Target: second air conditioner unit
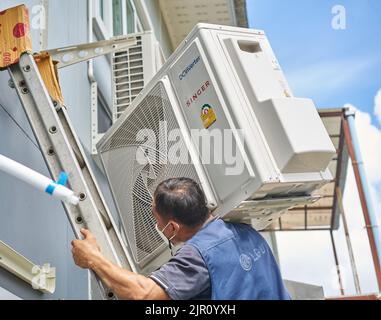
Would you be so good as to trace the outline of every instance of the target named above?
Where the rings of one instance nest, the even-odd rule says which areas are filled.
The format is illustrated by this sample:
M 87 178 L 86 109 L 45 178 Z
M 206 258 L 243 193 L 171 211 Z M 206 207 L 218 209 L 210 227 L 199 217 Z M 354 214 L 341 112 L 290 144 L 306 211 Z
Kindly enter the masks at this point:
M 129 106 L 144 87 L 153 77 L 161 67 L 165 61 L 165 59 L 160 45 L 152 31 L 146 31 L 146 32 L 130 34 L 127 37 L 136 38 L 136 44 L 125 49 L 111 53 L 111 87 L 112 97 L 111 116 L 113 124 Z M 98 100 L 103 101 L 104 97 L 99 97 L 96 85 L 91 92 L 92 98 L 91 127 L 92 127 L 91 142 L 91 149 L 92 155 L 97 164 L 99 164 L 98 153 L 96 149 L 96 145 L 104 134 L 99 132 L 98 127 L 99 120 L 98 117 Z M 121 39 L 124 40 L 127 36 L 119 36 L 111 39 L 116 41 Z
M 205 192 L 208 205 L 214 214 L 226 219 L 251 223 L 256 229 L 262 229 L 288 209 L 296 205 L 313 201 L 312 192 L 331 180 L 332 176 L 327 168 L 335 150 L 312 101 L 294 97 L 263 31 L 204 24 L 198 24 L 167 61 L 159 72 L 140 93 L 98 144 L 98 150 L 123 224 L 126 237 L 136 263 L 142 269 L 152 265 L 152 261 L 165 251 L 165 245 L 154 228 L 155 221 L 151 211 L 152 196 L 157 185 L 163 180 L 174 177 L 190 177 L 199 183 Z
M 164 62 L 164 58 L 159 44 L 151 30 L 143 33 L 130 34 L 131 37 L 135 37 L 137 41 L 136 45 L 129 47 L 128 49 L 116 52 L 112 56 L 112 86 L 113 104 L 112 108 L 113 122 L 115 122 L 120 116 L 130 105 L 135 98 L 149 82 L 161 67 Z

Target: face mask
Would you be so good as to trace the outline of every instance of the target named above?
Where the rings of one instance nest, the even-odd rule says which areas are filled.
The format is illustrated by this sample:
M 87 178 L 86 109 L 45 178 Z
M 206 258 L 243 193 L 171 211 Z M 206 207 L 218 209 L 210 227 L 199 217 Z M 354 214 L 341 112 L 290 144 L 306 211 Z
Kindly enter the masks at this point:
M 177 233 L 175 234 L 170 238 L 169 239 L 165 236 L 164 231 L 168 226 L 170 223 L 169 221 L 168 224 L 161 230 L 160 231 L 156 222 L 155 227 L 155 228 L 161 238 L 162 238 L 164 242 L 168 242 L 169 249 L 171 250 L 171 254 L 173 255 L 172 249 L 172 245 L 171 241 L 177 234 Z

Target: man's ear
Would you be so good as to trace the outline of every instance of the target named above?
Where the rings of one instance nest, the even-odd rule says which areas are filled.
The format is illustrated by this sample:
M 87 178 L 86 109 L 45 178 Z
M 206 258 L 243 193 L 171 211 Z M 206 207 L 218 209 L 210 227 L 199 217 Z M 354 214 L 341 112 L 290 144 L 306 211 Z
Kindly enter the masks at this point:
M 180 227 L 179 223 L 178 223 L 174 221 L 170 221 L 172 222 L 171 225 L 175 234 L 177 234 L 179 232 L 180 228 Z

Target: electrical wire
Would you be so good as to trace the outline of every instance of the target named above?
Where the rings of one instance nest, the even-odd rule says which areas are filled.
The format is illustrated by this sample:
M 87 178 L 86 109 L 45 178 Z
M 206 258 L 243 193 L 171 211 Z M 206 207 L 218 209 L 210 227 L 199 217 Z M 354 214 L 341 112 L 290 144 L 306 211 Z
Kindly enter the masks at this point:
M 39 147 L 35 142 L 30 136 L 11 114 L 8 111 L 0 102 L 0 106 L 9 117 L 14 123 L 21 131 L 34 146 L 39 150 L 41 149 Z

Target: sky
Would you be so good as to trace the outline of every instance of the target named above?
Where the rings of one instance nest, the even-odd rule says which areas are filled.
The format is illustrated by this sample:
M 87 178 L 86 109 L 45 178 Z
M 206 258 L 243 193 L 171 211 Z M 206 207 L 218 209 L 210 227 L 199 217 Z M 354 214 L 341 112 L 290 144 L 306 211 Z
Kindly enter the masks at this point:
M 295 96 L 312 99 L 318 108 L 332 108 L 351 107 L 356 110 L 356 129 L 376 212 L 381 204 L 381 40 L 381 0 L 247 0 L 249 24 L 251 28 L 264 30 L 276 55 Z M 338 295 L 339 291 L 329 232 L 307 232 L 278 233 L 277 236 L 282 272 L 285 278 L 323 286 L 326 295 L 331 296 Z M 352 169 L 350 167 L 347 178 L 347 187 L 344 193 L 344 207 L 347 217 L 362 293 L 376 292 L 377 289 L 368 242 Z M 345 294 L 355 294 L 355 288 L 346 247 L 346 241 L 342 227 L 335 234 L 344 280 Z

